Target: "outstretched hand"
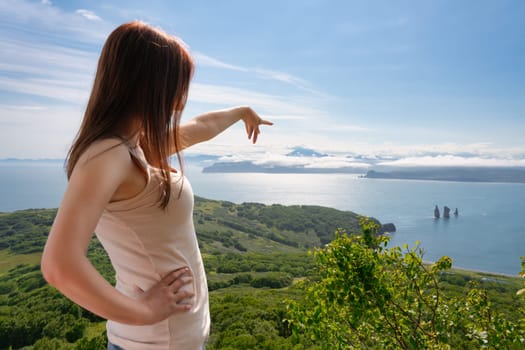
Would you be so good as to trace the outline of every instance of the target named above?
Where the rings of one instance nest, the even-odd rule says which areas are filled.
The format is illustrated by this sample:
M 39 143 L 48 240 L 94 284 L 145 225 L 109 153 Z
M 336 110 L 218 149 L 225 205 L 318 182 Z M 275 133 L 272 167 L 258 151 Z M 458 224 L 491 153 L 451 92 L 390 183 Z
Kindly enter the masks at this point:
M 144 322 L 148 324 L 159 322 L 178 312 L 184 312 L 190 310 L 192 305 L 184 302 L 187 299 L 193 297 L 193 292 L 183 287 L 192 281 L 190 270 L 185 267 L 171 272 L 154 285 L 147 291 L 140 291 L 141 293 L 137 299 L 146 305 L 148 313 Z
M 255 144 L 260 133 L 259 125 L 273 125 L 273 123 L 269 121 L 263 119 L 254 111 L 250 108 L 246 107 L 243 111 L 241 118 L 245 124 L 246 131 L 249 139 L 253 140 L 251 141 Z

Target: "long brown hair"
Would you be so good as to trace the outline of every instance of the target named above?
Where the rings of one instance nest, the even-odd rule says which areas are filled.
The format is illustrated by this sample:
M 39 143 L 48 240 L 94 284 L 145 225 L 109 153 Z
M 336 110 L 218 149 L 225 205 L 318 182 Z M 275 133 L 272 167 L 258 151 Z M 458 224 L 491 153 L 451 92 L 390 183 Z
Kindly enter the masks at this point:
M 130 132 L 129 128 L 136 123 L 140 125 L 140 144 L 149 163 L 160 169 L 163 184 L 160 196 L 160 207 L 165 208 L 169 200 L 171 192 L 170 144 L 174 145 L 180 163 L 178 128 L 181 113 L 185 105 L 194 67 L 193 60 L 180 40 L 142 22 L 136 21 L 120 25 L 108 37 L 102 50 L 92 90 L 80 129 L 66 159 L 66 167 L 68 179 L 81 154 L 95 141 L 111 137 L 122 137 L 122 132 Z

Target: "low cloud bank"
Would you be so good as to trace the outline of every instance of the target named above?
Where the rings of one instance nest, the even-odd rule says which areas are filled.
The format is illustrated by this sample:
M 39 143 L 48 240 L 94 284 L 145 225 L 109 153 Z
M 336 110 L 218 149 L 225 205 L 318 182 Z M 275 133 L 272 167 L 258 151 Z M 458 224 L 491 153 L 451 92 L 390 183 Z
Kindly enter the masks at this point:
M 498 157 L 470 153 L 454 154 L 438 154 L 434 151 L 428 153 L 409 156 L 389 155 L 369 155 L 365 156 L 356 154 L 331 154 L 323 149 L 323 153 L 302 147 L 294 147 L 283 153 L 275 153 L 267 152 L 239 153 L 218 158 L 216 163 L 228 163 L 247 162 L 260 167 L 283 167 L 313 169 L 311 168 L 328 169 L 355 168 L 366 170 L 376 169 L 397 168 L 432 167 L 525 167 L 525 157 L 514 156 Z M 310 156 L 312 152 L 323 155 Z M 302 154 L 296 150 L 301 150 Z

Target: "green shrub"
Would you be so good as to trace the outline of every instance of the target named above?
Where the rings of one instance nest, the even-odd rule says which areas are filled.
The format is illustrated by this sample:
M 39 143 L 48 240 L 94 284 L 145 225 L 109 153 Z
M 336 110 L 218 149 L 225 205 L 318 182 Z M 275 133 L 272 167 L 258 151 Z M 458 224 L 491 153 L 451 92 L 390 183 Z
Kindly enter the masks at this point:
M 292 283 L 292 279 L 290 275 L 281 273 L 271 273 L 266 275 L 258 277 L 254 277 L 250 283 L 251 286 L 255 288 L 261 288 L 265 287 L 272 288 L 283 288 L 288 286 Z
M 317 249 L 314 254 L 317 263 L 319 277 L 303 283 L 306 296 L 303 301 L 290 303 L 291 323 L 294 334 L 315 340 L 324 349 L 352 349 L 356 348 L 391 349 L 522 349 L 525 345 L 525 325 L 511 321 L 494 310 L 486 292 L 472 283 L 467 294 L 457 298 L 448 298 L 444 296 L 439 280 L 440 275 L 451 267 L 451 258 L 443 257 L 431 266 L 426 266 L 422 259 L 422 251 L 417 245 L 413 248 L 386 248 L 388 238 L 376 235 L 377 225 L 363 220 L 363 234 L 359 236 L 349 236 L 343 231 L 338 232 L 335 240 L 322 249 Z

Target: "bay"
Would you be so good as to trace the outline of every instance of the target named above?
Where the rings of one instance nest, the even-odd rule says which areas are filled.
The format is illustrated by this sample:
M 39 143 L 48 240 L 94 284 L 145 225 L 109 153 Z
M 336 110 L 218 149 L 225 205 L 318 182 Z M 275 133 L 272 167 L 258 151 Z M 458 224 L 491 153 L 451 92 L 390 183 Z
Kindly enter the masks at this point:
M 424 259 L 431 262 L 446 254 L 452 258 L 454 267 L 515 275 L 520 271 L 520 256 L 525 255 L 525 184 L 450 182 L 407 180 L 369 179 L 360 178 L 357 174 L 273 174 L 251 173 L 202 173 L 200 167 L 191 164 L 186 166 L 186 174 L 192 185 L 195 194 L 210 199 L 225 200 L 237 203 L 254 202 L 289 205 L 296 204 L 326 206 L 374 217 L 384 223 L 393 222 L 397 228 L 397 232 L 391 235 L 390 246 L 407 244 L 413 246 L 417 240 L 425 252 Z M 0 164 L 0 212 L 31 208 L 47 208 L 58 207 L 66 184 L 65 176 L 60 163 L 28 163 L 21 164 Z M 453 210 L 458 207 L 459 216 L 448 219 L 433 219 L 433 209 L 436 204 L 442 210 L 446 204 Z

